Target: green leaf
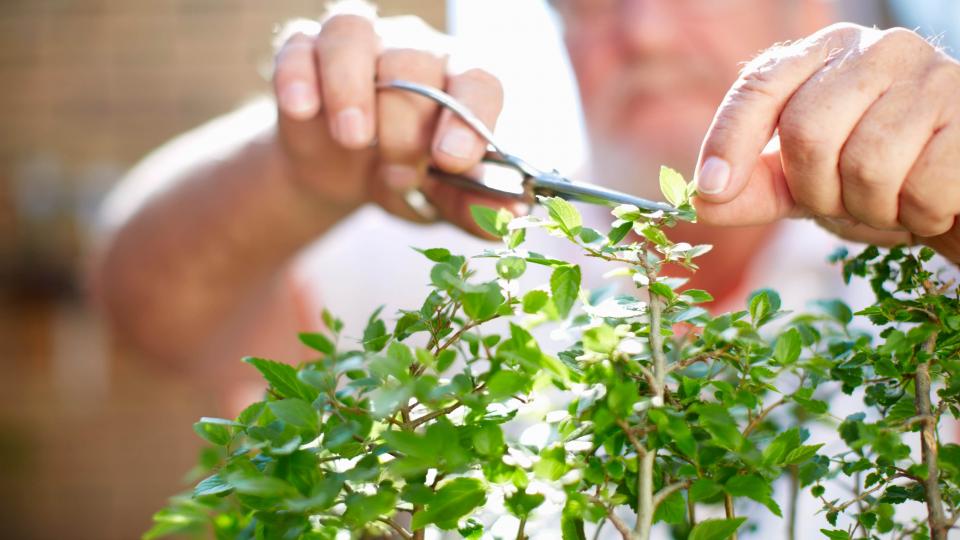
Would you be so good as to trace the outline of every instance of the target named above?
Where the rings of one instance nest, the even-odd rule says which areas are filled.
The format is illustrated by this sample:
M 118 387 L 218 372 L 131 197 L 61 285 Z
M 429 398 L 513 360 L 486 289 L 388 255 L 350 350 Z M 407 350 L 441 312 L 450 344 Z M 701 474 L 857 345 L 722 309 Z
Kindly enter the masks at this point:
M 383 349 L 390 337 L 386 330 L 386 326 L 383 320 L 378 317 L 382 306 L 372 314 L 364 331 L 362 341 L 364 350 L 372 352 L 377 352 Z
M 481 229 L 493 236 L 497 237 L 501 237 L 507 234 L 507 223 L 509 223 L 509 218 L 506 222 L 502 222 L 498 211 L 488 207 L 479 205 L 470 205 L 470 211 L 474 220 Z
M 486 502 L 486 491 L 483 483 L 476 478 L 460 477 L 442 486 L 436 493 L 430 504 L 413 516 L 411 527 L 415 530 L 424 528 L 427 524 L 435 524 L 439 527 L 448 530 L 456 528 L 456 521 L 467 515 L 475 508 Z
M 380 488 L 373 494 L 364 494 L 356 492 L 350 494 L 345 498 L 346 510 L 342 518 L 355 529 L 359 529 L 365 527 L 377 518 L 392 515 L 395 511 L 395 507 L 398 496 L 396 490 Z
M 800 464 L 810 459 L 815 456 L 817 452 L 824 444 L 817 444 L 815 445 L 804 445 L 789 452 L 784 459 L 782 463 L 788 465 Z
M 747 497 L 765 505 L 773 513 L 780 518 L 781 512 L 777 504 L 772 498 L 772 485 L 757 474 L 750 475 L 741 475 L 732 477 L 725 483 L 724 488 L 726 492 L 735 497 L 740 496 Z
M 714 497 L 723 492 L 723 486 L 712 480 L 706 478 L 702 478 L 695 481 L 689 488 L 689 497 L 694 501 L 705 501 Z
M 571 238 L 579 234 L 582 224 L 582 219 L 580 214 L 574 206 L 562 198 L 556 197 L 541 197 L 540 201 L 547 209 L 550 216 L 560 227 Z
M 227 481 L 238 493 L 262 497 L 281 497 L 289 495 L 294 495 L 296 492 L 295 488 L 282 479 L 270 476 L 263 476 L 243 472 L 228 474 Z
M 825 311 L 833 318 L 845 325 L 850 323 L 853 317 L 853 313 L 850 307 L 845 303 L 839 300 L 822 300 L 815 303 Z
M 801 440 L 799 428 L 792 428 L 781 433 L 763 450 L 761 462 L 765 465 L 780 465 L 788 454 L 800 446 Z
M 300 398 L 311 403 L 318 395 L 318 391 L 302 382 L 298 378 L 296 369 L 290 365 L 260 358 L 248 357 L 243 361 L 254 366 L 264 377 L 273 389 L 280 395 L 287 398 Z
M 608 236 L 608 240 L 611 245 L 617 244 L 625 238 L 632 229 L 632 223 L 628 221 L 617 226 L 613 227 Z
M 523 490 L 519 490 L 512 495 L 506 498 L 504 502 L 509 512 L 515 516 L 522 518 L 526 518 L 538 507 L 545 501 L 545 496 L 541 494 L 528 494 Z
M 477 430 L 473 433 L 472 440 L 474 448 L 478 453 L 484 456 L 499 456 L 503 454 L 505 442 L 503 432 L 499 425 L 491 422 L 487 422 L 478 426 Z
M 687 514 L 687 504 L 680 491 L 676 491 L 660 502 L 655 511 L 654 518 L 654 522 L 662 521 L 672 524 L 680 524 L 684 522 Z
M 603 354 L 610 354 L 618 344 L 618 340 L 613 329 L 609 326 L 604 324 L 586 330 L 583 335 L 583 344 L 586 349 Z
M 193 495 L 196 497 L 225 493 L 233 490 L 233 487 L 223 478 L 218 474 L 214 474 L 199 482 L 193 490 Z
M 281 420 L 300 429 L 307 430 L 314 432 L 318 430 L 318 414 L 309 403 L 297 398 L 290 398 L 282 400 L 268 402 L 268 406 L 275 416 Z
M 413 248 L 417 251 L 425 256 L 430 260 L 438 263 L 447 261 L 450 257 L 451 253 L 448 249 L 442 248 L 435 248 L 423 249 Z
M 581 272 L 579 266 L 575 265 L 556 266 L 550 278 L 550 283 L 554 304 L 561 318 L 566 318 L 575 302 L 579 293 L 581 282 Z
M 659 179 L 660 187 L 661 191 L 668 202 L 674 206 L 679 206 L 687 202 L 688 198 L 687 193 L 687 183 L 679 172 L 663 165 L 660 170 Z
M 528 382 L 528 378 L 520 373 L 509 371 L 498 371 L 491 376 L 487 383 L 487 390 L 491 399 L 498 400 L 512 396 L 526 389 Z
M 228 427 L 217 423 L 212 423 L 201 421 L 194 423 L 193 428 L 195 432 L 209 443 L 219 446 L 225 446 L 231 441 L 231 434 Z
M 486 320 L 496 314 L 497 310 L 504 300 L 499 285 L 495 282 L 490 282 L 483 285 L 479 286 L 479 290 L 468 292 L 463 294 L 461 299 L 464 311 L 470 318 L 476 321 Z
M 317 333 L 299 333 L 298 336 L 301 343 L 313 349 L 328 355 L 333 354 L 335 347 L 333 342 L 323 334 Z
M 725 540 L 735 533 L 740 526 L 747 520 L 744 516 L 732 519 L 708 519 L 700 522 L 694 527 L 687 540 Z
M 691 304 L 700 303 L 712 302 L 714 299 L 712 295 L 705 291 L 697 289 L 689 289 L 681 292 L 681 299 Z
M 836 530 L 820 529 L 820 532 L 824 534 L 824 535 L 831 540 L 850 540 L 850 536 L 848 532 L 840 530 Z
M 549 296 L 547 292 L 539 290 L 532 290 L 525 294 L 522 301 L 522 307 L 524 312 L 530 314 L 534 314 L 538 312 L 546 305 L 549 300 Z
M 518 278 L 524 274 L 527 263 L 523 258 L 514 256 L 507 256 L 498 260 L 496 264 L 496 271 L 500 277 L 510 280 Z
M 781 365 L 791 365 L 798 360 L 801 350 L 801 338 L 799 332 L 796 328 L 790 328 L 778 338 L 774 350 L 774 357 Z

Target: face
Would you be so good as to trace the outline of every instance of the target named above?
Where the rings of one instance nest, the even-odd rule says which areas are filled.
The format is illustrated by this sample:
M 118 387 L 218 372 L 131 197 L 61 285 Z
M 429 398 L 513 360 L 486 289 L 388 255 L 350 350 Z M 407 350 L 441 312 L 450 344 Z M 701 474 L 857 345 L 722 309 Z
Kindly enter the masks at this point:
M 670 165 L 690 176 L 702 138 L 724 94 L 736 78 L 740 65 L 776 42 L 798 38 L 819 28 L 825 21 L 810 11 L 824 6 L 815 0 L 554 0 L 563 21 L 565 41 L 579 85 L 598 181 L 641 195 L 657 196 L 656 182 L 650 182 L 660 164 Z

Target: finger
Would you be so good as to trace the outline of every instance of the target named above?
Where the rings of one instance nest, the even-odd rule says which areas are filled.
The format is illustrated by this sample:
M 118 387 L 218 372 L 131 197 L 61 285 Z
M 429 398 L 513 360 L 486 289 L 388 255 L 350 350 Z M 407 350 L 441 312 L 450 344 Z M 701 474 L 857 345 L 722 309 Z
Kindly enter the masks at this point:
M 696 180 L 701 199 L 714 203 L 723 203 L 732 200 L 744 189 L 763 149 L 771 138 L 781 113 L 790 98 L 798 88 L 829 61 L 832 47 L 846 45 L 859 31 L 859 27 L 851 25 L 834 25 L 792 45 L 776 47 L 768 51 L 749 64 L 727 94 L 716 114 L 702 146 L 697 171 Z
M 441 117 L 433 140 L 432 157 L 437 166 L 446 171 L 453 173 L 463 173 L 478 164 L 486 150 L 486 144 L 476 132 L 449 110 L 441 112 Z M 486 71 L 478 69 L 472 69 L 448 78 L 447 85 L 447 92 L 472 111 L 477 118 L 492 130 L 503 105 L 503 89 L 498 79 Z
M 954 220 L 954 222 L 951 228 L 943 234 L 929 238 L 921 239 L 925 244 L 933 248 L 946 258 L 956 264 L 960 265 L 960 218 Z
M 900 193 L 899 202 L 899 222 L 908 230 L 920 237 L 936 237 L 947 234 L 954 226 L 955 217 L 960 213 L 960 178 L 957 173 L 960 169 L 960 124 L 953 124 L 938 131 L 930 140 L 908 174 Z
M 905 231 L 892 231 L 876 229 L 861 223 L 849 223 L 844 220 L 837 220 L 829 218 L 817 218 L 817 223 L 825 229 L 844 239 L 881 246 L 892 246 L 900 244 L 910 244 L 914 242 L 911 234 Z
M 306 120 L 315 116 L 320 108 L 319 82 L 318 82 L 314 52 L 314 38 L 298 32 L 285 42 L 276 55 L 273 79 L 274 91 L 280 112 L 295 120 Z
M 708 225 L 721 226 L 760 225 L 770 223 L 784 218 L 801 217 L 806 215 L 804 210 L 795 204 L 788 187 L 783 169 L 778 144 L 772 144 L 760 157 L 743 189 L 737 197 L 727 202 L 714 202 L 701 195 L 697 195 L 693 201 L 697 212 L 698 222 Z
M 501 197 L 466 190 L 436 179 L 428 175 L 425 181 L 423 190 L 429 200 L 434 202 L 441 218 L 476 236 L 483 238 L 490 238 L 489 234 L 482 230 L 473 219 L 470 207 L 474 205 L 480 205 L 496 209 L 505 208 L 516 216 L 528 215 L 530 208 L 528 204 L 516 198 L 507 196 Z M 473 174 L 479 177 L 479 170 L 474 170 Z
M 891 230 L 901 228 L 898 220 L 900 192 L 905 180 L 930 139 L 938 123 L 939 109 L 916 99 L 920 89 L 915 85 L 894 85 L 871 106 L 852 132 L 841 153 L 839 167 L 842 183 L 842 205 L 853 218 L 873 228 Z
M 325 115 L 329 124 L 329 128 L 336 141 L 346 148 L 359 149 L 369 145 L 374 135 L 374 97 L 375 91 L 374 82 L 379 43 L 372 24 L 367 18 L 355 15 L 338 15 L 325 22 L 316 41 L 316 45 Z
M 383 177 L 387 188 L 398 193 L 417 187 L 420 178 L 425 172 L 433 134 L 439 113 L 439 106 L 428 98 L 405 91 L 386 89 L 377 93 L 377 133 L 378 147 L 383 167 Z M 381 54 L 378 64 L 378 81 L 401 79 L 441 89 L 445 80 L 445 59 L 431 53 L 409 49 L 392 49 Z

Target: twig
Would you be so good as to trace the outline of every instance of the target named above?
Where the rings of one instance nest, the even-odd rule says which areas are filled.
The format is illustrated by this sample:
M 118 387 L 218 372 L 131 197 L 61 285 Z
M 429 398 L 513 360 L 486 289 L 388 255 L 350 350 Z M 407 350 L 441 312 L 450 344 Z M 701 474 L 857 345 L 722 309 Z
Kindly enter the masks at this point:
M 405 540 L 413 540 L 413 535 L 391 519 L 382 517 L 377 519 L 390 526 L 393 530 Z
M 937 425 L 931 413 L 931 380 L 928 360 L 917 365 L 915 380 L 915 405 L 918 415 L 923 418 L 921 433 L 921 453 L 922 461 L 927 468 L 927 474 L 923 481 L 931 540 L 946 540 L 948 528 L 939 483 Z M 932 355 L 936 346 L 937 333 L 933 332 L 925 344 L 924 349 Z
M 778 407 L 786 403 L 786 398 L 784 397 L 762 410 L 758 416 L 753 419 L 743 431 L 743 436 L 747 437 L 769 414 L 771 412 Z
M 735 519 L 735 512 L 732 495 L 726 494 L 725 493 L 724 500 L 725 515 L 727 519 Z M 737 540 L 738 536 L 736 532 L 733 532 L 729 538 L 732 540 Z
M 689 487 L 692 482 L 690 479 L 685 481 L 677 482 L 668 485 L 662 488 L 654 495 L 652 500 L 653 508 L 655 509 L 668 497 L 677 491 Z

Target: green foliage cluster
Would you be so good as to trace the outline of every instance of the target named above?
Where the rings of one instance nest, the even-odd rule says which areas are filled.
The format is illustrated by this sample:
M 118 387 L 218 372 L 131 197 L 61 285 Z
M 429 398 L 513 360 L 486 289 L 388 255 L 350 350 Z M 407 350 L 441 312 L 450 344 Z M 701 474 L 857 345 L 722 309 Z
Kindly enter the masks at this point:
M 822 302 L 822 314 L 787 314 L 774 290 L 757 290 L 742 311 L 713 316 L 699 305 L 713 300 L 707 291 L 684 288 L 685 280 L 665 275 L 667 266 L 696 270 L 695 259 L 710 248 L 671 241 L 664 231 L 680 219 L 693 220 L 692 189 L 674 170 L 662 169 L 661 190 L 680 213 L 646 212 L 629 205 L 617 207 L 607 233 L 588 227 L 574 207 L 560 198 L 542 198 L 547 216 L 514 218 L 508 211 L 474 207 L 474 220 L 503 244 L 471 260 L 442 248 L 419 250 L 431 262 L 430 291 L 422 305 L 386 321 L 378 309 L 370 318 L 359 343 L 345 343 L 341 321 L 324 311 L 325 332 L 299 335 L 317 358 L 298 367 L 259 358 L 245 358 L 269 382 L 268 394 L 234 419 L 202 418 L 193 428 L 211 445 L 200 466 L 207 476 L 161 511 L 146 538 L 195 531 L 221 538 L 282 539 L 333 539 L 341 531 L 421 540 L 429 527 L 479 540 L 500 508 L 517 519 L 516 539 L 526 538 L 547 498 L 542 485 L 561 495 L 563 507 L 553 524 L 566 540 L 584 539 L 599 527 L 612 527 L 625 539 L 648 539 L 653 524 L 666 522 L 676 538 L 721 540 L 753 526 L 736 508 L 756 504 L 763 512 L 790 517 L 798 490 L 807 489 L 821 499 L 833 528 L 822 530 L 828 538 L 934 535 L 957 518 L 960 446 L 940 443 L 936 428 L 944 414 L 958 416 L 960 382 L 952 378 L 960 360 L 960 310 L 956 290 L 921 268 L 931 252 L 895 249 L 883 255 L 875 247 L 854 258 L 839 252 L 846 276 L 869 276 L 879 301 L 858 315 L 884 327 L 877 344 L 868 332 L 854 330 L 854 313 L 840 301 Z M 586 256 L 606 261 L 613 275 L 632 279 L 639 295 L 604 296 L 583 290 L 579 265 L 527 250 L 522 244 L 531 228 L 574 242 Z M 862 396 L 865 411 L 835 422 L 846 451 L 827 454 L 822 444 L 811 444 L 807 423 L 833 420 L 826 396 L 832 388 Z M 515 436 L 519 409 L 534 399 L 561 393 L 565 405 L 541 419 L 551 435 L 544 446 L 522 444 Z M 561 325 L 575 340 L 555 356 L 545 351 L 531 333 L 537 325 Z M 532 264 L 548 267 L 551 278 L 543 288 L 516 293 L 516 281 Z M 929 523 L 897 519 L 895 506 L 909 500 L 923 501 L 931 509 Z M 850 500 L 829 499 L 826 484 L 842 479 L 854 486 Z M 775 480 L 789 478 L 792 488 L 786 510 L 773 498 Z M 481 280 L 473 266 L 491 263 L 496 279 Z M 697 516 L 710 505 L 721 508 L 722 518 Z M 920 453 L 909 450 L 909 437 L 924 440 Z

